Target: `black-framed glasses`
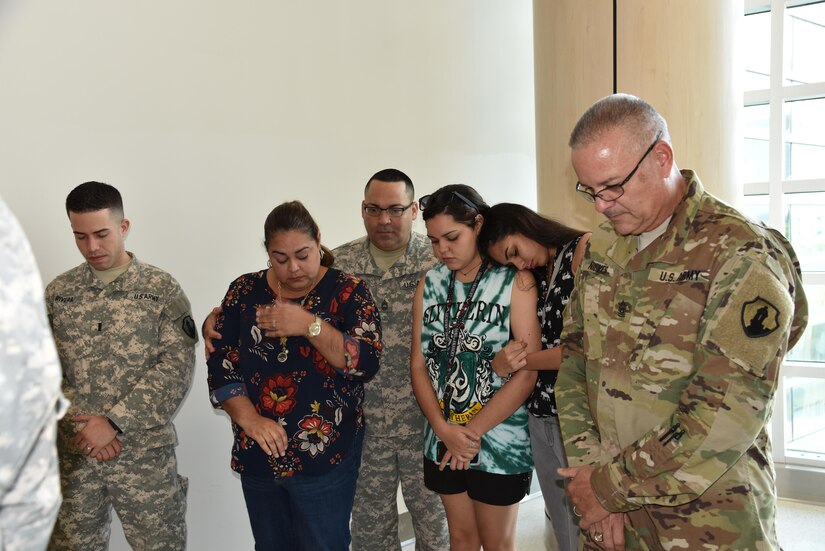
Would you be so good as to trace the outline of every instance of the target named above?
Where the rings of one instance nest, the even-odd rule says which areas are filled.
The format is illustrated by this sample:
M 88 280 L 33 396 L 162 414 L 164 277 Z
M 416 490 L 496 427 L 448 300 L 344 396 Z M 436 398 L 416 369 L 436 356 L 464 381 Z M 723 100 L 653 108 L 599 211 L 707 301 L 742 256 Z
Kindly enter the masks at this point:
M 600 191 L 595 192 L 590 188 L 583 185 L 579 182 L 576 183 L 576 191 L 580 193 L 584 198 L 590 202 L 595 202 L 596 198 L 602 199 L 604 201 L 614 201 L 618 199 L 623 195 L 625 186 L 635 174 L 644 160 L 650 153 L 654 147 L 661 139 L 662 134 L 661 130 L 631 172 L 620 183 L 604 187 Z
M 414 201 L 405 206 L 396 205 L 385 208 L 382 208 L 373 204 L 364 204 L 363 209 L 367 216 L 374 217 L 379 217 L 383 212 L 387 212 L 390 217 L 395 218 L 401 217 L 414 203 Z
M 451 191 L 446 200 L 438 201 L 443 205 L 451 203 L 454 197 L 457 198 L 467 206 L 473 210 L 478 211 L 478 206 L 464 195 L 457 191 Z M 419 201 L 419 206 L 422 211 L 432 204 L 432 199 L 434 194 L 431 194 L 420 197 Z

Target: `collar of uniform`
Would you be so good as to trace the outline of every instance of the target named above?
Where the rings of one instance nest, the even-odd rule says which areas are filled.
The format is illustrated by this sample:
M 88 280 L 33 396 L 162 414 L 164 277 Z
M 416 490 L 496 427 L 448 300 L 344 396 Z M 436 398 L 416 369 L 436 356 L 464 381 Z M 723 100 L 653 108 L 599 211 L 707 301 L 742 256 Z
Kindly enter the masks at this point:
M 389 273 L 392 275 L 405 275 L 417 272 L 425 271 L 435 264 L 435 259 L 432 252 L 432 246 L 427 237 L 416 232 L 412 232 L 411 237 L 408 243 L 406 253 L 390 268 Z
M 682 250 L 676 246 L 677 237 L 683 236 L 689 231 L 700 205 L 702 198 L 705 194 L 704 189 L 698 177 L 692 170 L 685 169 L 680 171 L 682 176 L 688 183 L 685 196 L 676 208 L 666 231 L 643 250 L 637 252 L 637 236 L 618 236 L 611 246 L 607 249 L 607 255 L 620 266 L 628 265 L 631 269 L 644 267 L 649 261 L 667 264 L 675 264 L 679 262 L 683 254 Z M 609 221 L 605 221 L 600 226 L 603 230 L 613 232 Z
M 101 281 L 95 276 L 90 266 L 86 263 L 86 269 L 84 273 L 84 283 L 90 287 L 98 289 L 104 289 L 102 288 L 117 290 L 129 289 L 135 286 L 139 280 L 141 263 L 133 253 L 126 251 L 131 258 L 131 262 L 129 268 L 119 277 L 107 285 L 103 285 Z
M 370 243 L 366 235 L 355 244 L 362 249 L 363 254 L 357 255 L 357 260 L 354 264 L 358 268 L 354 273 L 374 275 L 379 277 L 386 276 L 392 277 L 420 272 L 430 268 L 435 263 L 430 242 L 426 237 L 416 232 L 412 232 L 406 251 L 390 268 L 387 272 L 383 272 L 377 265 L 370 251 Z

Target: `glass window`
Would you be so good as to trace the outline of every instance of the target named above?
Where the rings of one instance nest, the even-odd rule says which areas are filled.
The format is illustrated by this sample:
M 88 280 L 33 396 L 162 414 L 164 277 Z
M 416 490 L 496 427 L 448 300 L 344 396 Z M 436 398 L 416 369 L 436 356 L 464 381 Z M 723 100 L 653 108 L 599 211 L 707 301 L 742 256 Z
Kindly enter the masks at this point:
M 786 223 L 785 234 L 794 247 L 804 272 L 820 272 L 825 271 L 825 191 L 816 193 L 802 193 L 786 194 L 784 198 L 784 219 Z
M 825 40 L 825 3 L 816 3 L 793 7 L 789 7 L 786 11 L 785 24 L 786 41 L 785 46 L 785 77 L 786 85 L 816 82 L 825 80 L 825 64 L 822 60 L 822 45 Z M 763 35 L 762 40 L 769 44 L 769 40 L 765 41 L 764 37 L 769 35 Z
M 769 118 L 770 108 L 768 104 L 745 107 L 743 111 L 744 127 L 744 168 L 743 172 L 744 182 L 763 182 L 769 180 Z
M 785 380 L 787 417 L 788 421 L 786 450 L 790 452 L 825 455 L 825 379 L 798 377 L 787 377 Z
M 789 360 L 819 362 L 825 362 L 825 285 L 804 284 L 805 291 L 808 304 L 808 310 L 809 316 L 808 325 L 800 340 L 787 356 Z M 825 392 L 822 399 L 825 400 Z
M 786 103 L 785 112 L 786 130 L 785 153 L 786 157 L 785 174 L 785 179 L 813 179 L 825 176 L 825 165 L 822 161 L 825 157 L 825 98 L 795 101 Z
M 745 72 L 744 81 L 744 90 L 751 90 L 768 89 L 770 81 L 770 11 L 746 16 L 744 26 L 744 48 L 743 52 Z
M 808 305 L 808 325 L 796 346 L 788 352 L 781 373 L 785 406 L 772 420 L 772 431 L 778 443 L 774 457 L 778 460 L 825 467 L 825 285 L 822 274 L 825 270 L 825 60 L 825 1 L 793 0 L 767 2 L 747 0 L 743 31 L 743 47 L 745 104 L 743 114 L 743 163 L 740 168 L 748 195 L 744 197 L 742 210 L 751 217 L 765 222 L 781 220 L 780 229 L 792 244 L 800 262 Z M 782 78 L 770 74 L 771 59 L 782 59 Z M 782 29 L 781 36 L 770 34 L 779 25 Z M 781 197 L 765 194 L 767 189 L 781 193 Z M 780 6 L 783 13 L 770 12 L 771 8 Z M 771 116 L 782 125 L 769 125 Z M 778 171 L 770 162 L 782 163 Z

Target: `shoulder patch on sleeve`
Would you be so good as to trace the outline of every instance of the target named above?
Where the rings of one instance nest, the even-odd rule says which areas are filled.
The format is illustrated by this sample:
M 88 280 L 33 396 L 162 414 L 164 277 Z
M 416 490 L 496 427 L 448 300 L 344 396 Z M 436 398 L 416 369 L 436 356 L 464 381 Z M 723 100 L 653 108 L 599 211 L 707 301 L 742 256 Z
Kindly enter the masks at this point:
M 191 314 L 191 306 L 186 296 L 181 292 L 177 297 L 168 304 L 166 311 L 167 314 L 172 321 L 174 326 L 190 339 L 196 342 L 198 338 L 196 326 Z
M 185 334 L 192 339 L 196 339 L 197 337 L 196 327 L 193 319 L 191 315 L 187 314 L 183 318 L 181 322 L 181 327 Z
M 794 305 L 787 289 L 781 280 L 765 266 L 754 263 L 734 284 L 729 296 L 715 312 L 710 313 L 713 319 L 708 321 L 708 330 L 704 340 L 745 369 L 761 377 L 766 369 L 775 359 L 778 351 L 786 347 L 790 325 L 794 315 Z

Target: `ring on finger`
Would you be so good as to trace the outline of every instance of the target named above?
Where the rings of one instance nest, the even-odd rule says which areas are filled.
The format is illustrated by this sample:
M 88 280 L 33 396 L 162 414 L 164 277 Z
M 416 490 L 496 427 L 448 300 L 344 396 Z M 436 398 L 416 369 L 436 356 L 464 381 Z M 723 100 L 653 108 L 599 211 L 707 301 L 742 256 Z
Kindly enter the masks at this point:
M 595 532 L 592 534 L 592 538 L 595 542 L 600 543 L 604 541 L 604 538 L 603 533 L 599 532 Z
M 577 517 L 581 517 L 581 515 L 577 509 L 576 506 L 573 506 L 573 514 Z

